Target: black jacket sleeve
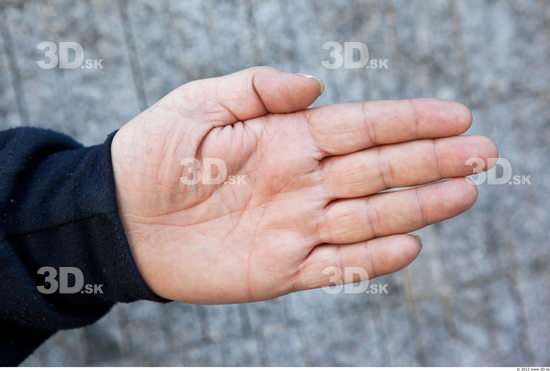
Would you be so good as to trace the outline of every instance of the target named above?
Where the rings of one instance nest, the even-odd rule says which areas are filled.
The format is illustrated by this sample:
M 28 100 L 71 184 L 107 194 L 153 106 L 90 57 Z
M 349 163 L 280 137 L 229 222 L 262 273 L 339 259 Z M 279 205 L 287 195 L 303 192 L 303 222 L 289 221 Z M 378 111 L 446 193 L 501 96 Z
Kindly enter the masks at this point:
M 117 210 L 116 194 L 111 161 L 110 147 L 114 134 L 110 135 L 104 144 L 85 148 L 67 136 L 47 130 L 32 128 L 15 128 L 0 133 L 0 365 L 12 365 L 20 363 L 37 347 L 57 330 L 89 325 L 108 312 L 115 301 L 129 302 L 141 299 L 164 301 L 148 288 L 139 273 L 131 254 Z

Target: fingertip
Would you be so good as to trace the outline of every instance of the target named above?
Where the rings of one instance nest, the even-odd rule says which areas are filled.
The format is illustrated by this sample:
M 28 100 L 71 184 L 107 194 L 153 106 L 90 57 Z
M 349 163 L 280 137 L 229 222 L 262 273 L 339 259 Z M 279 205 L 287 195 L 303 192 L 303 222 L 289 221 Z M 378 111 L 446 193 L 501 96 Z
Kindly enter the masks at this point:
M 390 236 L 396 239 L 396 243 L 399 244 L 399 251 L 401 263 L 399 265 L 399 269 L 404 268 L 414 261 L 418 256 L 422 250 L 423 244 L 421 237 L 417 235 L 413 234 L 402 234 Z
M 471 126 L 473 122 L 473 115 L 470 109 L 465 105 L 459 102 L 443 100 L 439 100 L 440 103 L 444 105 L 448 118 L 452 125 L 454 130 L 454 134 L 457 135 L 461 134 L 467 131 Z
M 354 245 L 359 246 L 364 243 L 369 252 L 368 256 L 369 276 L 373 278 L 398 271 L 406 267 L 414 261 L 420 253 L 421 247 L 418 240 L 414 235 L 406 234 L 396 234 L 387 236 L 380 237 Z
M 321 95 L 324 90 L 324 85 L 320 79 L 311 75 L 300 74 L 281 71 L 275 68 L 263 66 L 254 68 L 254 86 L 268 111 L 272 113 L 290 113 L 305 109 L 309 106 Z
M 464 211 L 470 208 L 474 205 L 477 200 L 478 195 L 478 191 L 477 186 L 473 180 L 467 177 L 463 177 L 465 178 L 460 178 L 454 179 L 460 186 L 462 190 L 457 198 L 460 200 L 464 208 Z
M 483 148 L 484 146 L 487 156 L 486 166 L 485 170 L 489 170 L 493 168 L 496 164 L 498 160 L 499 155 L 499 151 L 498 148 L 494 142 L 494 141 L 487 137 L 483 136 L 479 136 L 479 140 L 483 143 Z
M 411 236 L 415 238 L 416 240 L 416 245 L 418 249 L 418 253 L 419 251 L 419 254 L 423 247 L 423 242 L 420 236 L 418 235 L 412 234 Z
M 325 89 L 323 81 L 319 78 L 313 75 L 307 74 L 285 72 L 285 78 L 280 81 L 284 84 L 279 87 L 283 94 L 286 107 L 284 112 L 292 112 L 304 109 L 308 107 L 316 101 L 320 95 L 322 95 Z
M 433 98 L 417 98 L 409 100 L 413 103 L 417 122 L 425 121 L 425 126 L 421 129 L 421 133 L 430 133 L 425 135 L 426 137 L 441 136 L 450 136 L 462 134 L 470 128 L 473 121 L 473 117 L 472 113 L 468 107 L 461 103 Z
M 420 253 L 422 249 L 422 240 L 418 235 L 410 234 L 399 234 L 386 237 L 391 244 L 392 242 L 395 247 L 393 250 L 394 254 L 391 258 L 392 262 L 387 262 L 388 266 L 393 266 L 392 271 L 397 271 L 403 269 L 414 261 Z
M 325 86 L 322 80 L 319 78 L 315 76 L 307 74 L 299 73 L 296 74 L 311 80 L 312 78 L 318 84 L 319 92 L 319 96 L 323 94 L 325 90 Z
M 477 187 L 473 181 L 465 176 L 458 178 L 454 178 L 419 188 L 419 191 L 421 191 L 424 202 L 424 211 L 429 224 L 453 217 L 471 208 L 477 199 Z
M 460 133 L 466 132 L 471 126 L 473 122 L 473 115 L 470 109 L 465 105 L 461 103 L 457 102 L 452 102 L 454 105 L 455 119 L 460 129 Z
M 487 137 L 479 135 L 466 135 L 462 136 L 459 136 L 452 138 L 462 144 L 462 153 L 468 153 L 470 157 L 466 161 L 466 165 L 472 165 L 471 172 L 473 174 L 483 172 L 491 169 L 496 165 L 498 158 L 498 149 L 495 143 Z

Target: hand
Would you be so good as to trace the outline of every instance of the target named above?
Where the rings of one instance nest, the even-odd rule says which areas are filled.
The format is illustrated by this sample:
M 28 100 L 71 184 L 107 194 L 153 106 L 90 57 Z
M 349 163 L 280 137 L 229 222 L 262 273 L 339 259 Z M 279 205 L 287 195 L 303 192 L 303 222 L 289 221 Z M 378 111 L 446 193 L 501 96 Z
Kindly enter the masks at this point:
M 133 254 L 144 280 L 155 293 L 165 298 L 193 303 L 232 303 L 270 299 L 294 291 L 315 288 L 329 284 L 331 277 L 324 269 L 328 267 L 362 267 L 371 278 L 402 269 L 418 256 L 421 246 L 418 240 L 406 233 L 457 215 L 472 206 L 477 196 L 476 186 L 464 177 L 474 170 L 465 164 L 470 157 L 482 158 L 491 168 L 498 150 L 488 138 L 477 136 L 457 136 L 468 129 L 472 120 L 470 111 L 463 105 L 432 99 L 357 102 L 306 109 L 322 92 L 322 86 L 314 79 L 265 67 L 256 67 L 218 78 L 195 81 L 179 87 L 124 126 L 116 135 L 112 144 L 112 156 L 120 213 Z M 228 175 L 237 176 L 225 184 L 190 184 L 199 177 L 191 174 L 187 165 L 190 158 L 198 160 L 203 178 L 207 175 L 205 164 L 212 158 L 224 161 Z M 443 178 L 455 179 L 389 193 L 379 193 L 389 188 L 423 185 Z

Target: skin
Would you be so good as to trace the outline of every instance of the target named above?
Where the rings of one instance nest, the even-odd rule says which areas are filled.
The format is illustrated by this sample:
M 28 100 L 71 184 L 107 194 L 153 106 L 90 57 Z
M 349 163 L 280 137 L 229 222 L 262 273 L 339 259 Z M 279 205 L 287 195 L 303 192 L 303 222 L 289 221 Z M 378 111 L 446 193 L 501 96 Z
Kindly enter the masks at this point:
M 331 283 L 326 268 L 361 267 L 372 278 L 402 269 L 415 259 L 421 248 L 420 241 L 406 233 L 458 215 L 472 206 L 477 198 L 476 185 L 463 177 L 473 173 L 473 167 L 465 165 L 468 158 L 480 158 L 491 168 L 498 153 L 493 141 L 481 136 L 459 136 L 471 126 L 471 112 L 461 104 L 433 99 L 358 102 L 307 109 L 322 92 L 322 85 L 315 79 L 266 67 L 255 67 L 226 76 L 191 82 L 176 89 L 125 125 L 116 135 L 112 144 L 112 158 L 120 213 L 135 261 L 145 281 L 156 294 L 167 299 L 203 304 L 234 303 L 269 299 L 295 291 L 320 287 Z M 242 175 L 246 184 L 186 184 L 179 178 L 191 175 L 181 160 L 215 158 L 223 160 L 227 167 L 227 175 Z M 410 189 L 382 193 L 386 188 L 420 186 Z

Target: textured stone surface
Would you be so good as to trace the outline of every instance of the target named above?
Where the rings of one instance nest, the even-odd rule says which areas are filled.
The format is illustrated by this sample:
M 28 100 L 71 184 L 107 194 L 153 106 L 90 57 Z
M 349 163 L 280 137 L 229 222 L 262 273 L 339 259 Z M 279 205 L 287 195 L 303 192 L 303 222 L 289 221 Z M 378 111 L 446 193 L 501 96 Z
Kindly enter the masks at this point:
M 24 365 L 200 365 L 204 366 L 307 365 L 548 365 L 550 361 L 550 289 L 548 229 L 550 222 L 550 176 L 547 171 L 550 137 L 550 43 L 550 4 L 546 1 L 390 1 L 356 0 L 348 1 L 292 0 L 202 1 L 198 0 L 130 1 L 13 0 L 0 2 L 0 129 L 27 124 L 66 132 L 87 144 L 96 143 L 172 89 L 187 81 L 228 73 L 256 64 L 267 64 L 287 70 L 317 75 L 325 81 L 328 90 L 315 104 L 362 100 L 430 96 L 466 102 L 474 111 L 475 123 L 470 133 L 490 135 L 501 148 L 501 156 L 511 161 L 514 175 L 531 175 L 532 185 L 480 185 L 478 204 L 463 216 L 420 231 L 425 248 L 418 260 L 404 271 L 372 282 L 388 285 L 389 295 L 329 295 L 320 290 L 298 293 L 264 303 L 207 307 L 176 303 L 163 305 L 142 302 L 117 306 L 94 326 L 58 333 L 35 352 Z M 34 61 L 44 58 L 35 47 L 42 41 L 77 41 L 84 47 L 85 57 L 103 59 L 103 70 L 41 70 Z M 389 69 L 325 69 L 320 62 L 327 56 L 322 47 L 326 41 L 362 41 L 368 45 L 371 58 L 388 59 Z

